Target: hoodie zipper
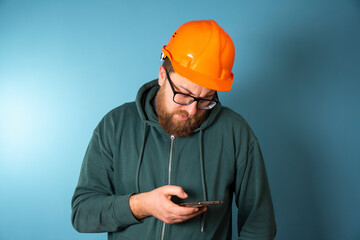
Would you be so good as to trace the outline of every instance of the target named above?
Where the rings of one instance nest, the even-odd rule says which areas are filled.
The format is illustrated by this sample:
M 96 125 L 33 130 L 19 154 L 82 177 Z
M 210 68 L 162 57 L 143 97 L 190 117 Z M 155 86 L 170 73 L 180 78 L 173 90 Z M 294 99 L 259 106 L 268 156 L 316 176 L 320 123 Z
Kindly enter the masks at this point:
M 171 136 L 171 140 L 170 153 L 169 161 L 168 178 L 168 185 L 172 184 L 171 183 L 171 171 L 172 159 L 173 147 L 173 143 L 175 138 L 172 134 Z M 165 231 L 165 227 L 166 225 L 164 222 L 163 224 L 161 238 L 161 240 L 164 240 Z

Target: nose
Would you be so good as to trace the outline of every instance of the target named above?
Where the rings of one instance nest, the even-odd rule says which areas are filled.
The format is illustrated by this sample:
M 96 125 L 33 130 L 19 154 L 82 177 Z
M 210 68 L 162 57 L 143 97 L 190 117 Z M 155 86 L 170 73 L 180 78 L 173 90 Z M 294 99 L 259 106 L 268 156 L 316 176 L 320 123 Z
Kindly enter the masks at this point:
M 197 103 L 195 100 L 194 102 L 188 105 L 184 106 L 186 111 L 187 111 L 190 116 L 195 115 L 198 109 L 197 108 Z

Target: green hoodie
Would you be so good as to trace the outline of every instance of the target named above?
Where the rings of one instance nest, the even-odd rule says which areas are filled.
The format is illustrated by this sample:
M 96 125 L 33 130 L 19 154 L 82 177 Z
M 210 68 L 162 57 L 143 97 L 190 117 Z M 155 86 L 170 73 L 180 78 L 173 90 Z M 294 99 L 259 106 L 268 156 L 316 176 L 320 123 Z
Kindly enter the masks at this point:
M 273 239 L 276 231 L 273 207 L 265 168 L 257 138 L 241 116 L 220 104 L 210 110 L 206 119 L 189 137 L 175 138 L 165 133 L 159 123 L 152 103 L 159 87 L 156 79 L 144 85 L 139 91 L 135 102 L 127 103 L 111 111 L 103 118 L 95 129 L 84 158 L 78 183 L 72 201 L 72 224 L 78 232 L 108 232 L 108 240 L 127 239 L 216 239 L 214 240 L 231 239 L 232 204 L 233 194 L 238 208 L 238 227 L 239 239 Z M 148 217 L 139 222 L 132 214 L 129 207 L 129 197 L 135 193 L 146 192 L 168 184 L 181 186 L 189 196 L 186 200 L 172 198 L 175 203 L 208 200 L 224 200 L 222 205 L 208 207 L 206 212 L 183 223 L 168 225 L 153 217 Z

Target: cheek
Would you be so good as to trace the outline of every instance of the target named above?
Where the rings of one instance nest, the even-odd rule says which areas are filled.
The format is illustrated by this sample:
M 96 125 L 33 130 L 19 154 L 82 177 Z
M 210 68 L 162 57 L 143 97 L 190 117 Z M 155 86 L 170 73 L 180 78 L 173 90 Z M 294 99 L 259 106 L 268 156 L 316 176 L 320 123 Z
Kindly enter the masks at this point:
M 161 109 L 158 109 L 164 113 L 169 114 L 171 114 L 174 110 L 174 108 L 172 99 L 168 99 L 170 98 L 164 93 L 159 96 L 159 98 L 158 107 Z
M 168 92 L 165 92 L 164 97 L 164 102 L 165 108 L 170 112 L 174 112 L 172 111 L 178 110 L 180 105 L 176 104 L 173 100 L 173 95 L 172 91 L 170 92 L 166 91 Z
M 166 107 L 169 113 L 173 113 L 179 110 L 181 110 L 181 106 L 177 104 L 174 102 L 173 101 L 171 98 L 167 103 L 166 105 L 167 105 Z

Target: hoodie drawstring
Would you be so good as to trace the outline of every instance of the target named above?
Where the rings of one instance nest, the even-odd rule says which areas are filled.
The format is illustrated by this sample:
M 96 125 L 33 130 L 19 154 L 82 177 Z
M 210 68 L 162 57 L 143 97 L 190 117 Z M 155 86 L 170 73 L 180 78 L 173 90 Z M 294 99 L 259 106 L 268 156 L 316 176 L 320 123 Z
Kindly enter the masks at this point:
M 207 201 L 207 191 L 205 179 L 204 169 L 204 165 L 203 148 L 203 132 L 204 131 L 200 130 L 199 137 L 200 156 L 200 161 L 201 177 L 202 183 L 203 197 L 204 201 Z M 206 213 L 205 211 L 202 215 L 201 228 L 201 232 L 205 232 L 204 231 L 206 220 Z
M 144 132 L 142 141 L 141 150 L 139 156 L 137 169 L 136 174 L 136 189 L 137 193 L 140 193 L 139 181 L 140 169 L 143 157 L 145 145 L 147 132 L 148 128 L 148 126 L 145 122 L 144 124 Z

